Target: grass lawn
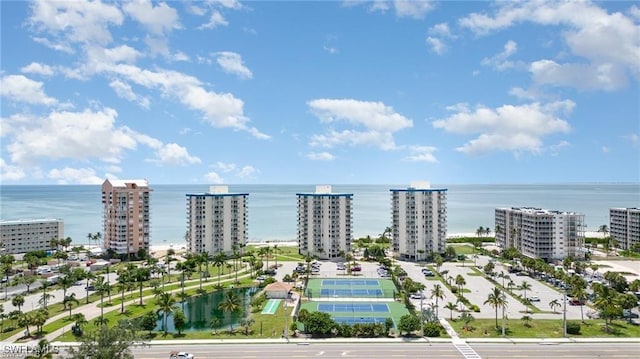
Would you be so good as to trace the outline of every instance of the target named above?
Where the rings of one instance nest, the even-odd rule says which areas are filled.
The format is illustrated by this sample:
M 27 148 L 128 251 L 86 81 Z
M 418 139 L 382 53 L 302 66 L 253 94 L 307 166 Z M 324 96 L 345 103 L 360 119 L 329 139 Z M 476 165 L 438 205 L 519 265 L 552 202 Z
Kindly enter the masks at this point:
M 469 255 L 477 254 L 477 250 L 475 250 L 473 246 L 464 244 L 452 244 L 451 247 L 455 248 L 456 254 L 460 254 Z
M 529 322 L 529 327 L 525 326 L 523 321 L 519 319 L 509 319 L 505 321 L 506 335 L 513 338 L 559 338 L 563 337 L 563 325 L 562 320 L 552 320 L 534 319 Z M 612 331 L 610 334 L 604 331 L 604 320 L 589 320 L 585 323 L 581 323 L 581 335 L 569 335 L 569 337 L 601 337 L 605 338 L 624 337 L 640 337 L 640 326 L 626 323 L 621 321 L 616 321 L 611 325 Z M 470 323 L 471 331 L 462 330 L 464 323 L 459 320 L 450 321 L 451 324 L 461 338 L 497 338 L 501 337 L 501 321 L 499 317 L 497 330 L 495 324 L 495 319 L 476 319 Z M 574 320 L 569 322 L 580 323 Z

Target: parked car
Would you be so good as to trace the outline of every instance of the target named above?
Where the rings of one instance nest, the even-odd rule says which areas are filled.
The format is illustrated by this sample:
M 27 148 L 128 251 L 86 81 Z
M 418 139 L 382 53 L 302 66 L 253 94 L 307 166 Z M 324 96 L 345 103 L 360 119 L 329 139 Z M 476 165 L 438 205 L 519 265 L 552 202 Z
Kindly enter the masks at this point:
M 413 299 L 424 299 L 426 298 L 424 294 L 419 292 L 411 294 L 410 298 Z
M 585 300 L 571 299 L 570 301 L 569 299 L 569 304 L 573 306 L 584 305 L 586 304 L 586 302 Z
M 351 269 L 352 271 L 357 272 L 361 271 L 363 269 L 359 266 L 353 266 Z
M 540 302 L 540 298 L 537 296 L 530 296 L 528 299 L 532 302 Z
M 178 352 L 174 351 L 170 353 L 170 355 L 169 359 L 193 359 L 195 358 L 193 354 L 188 353 L 184 352 Z

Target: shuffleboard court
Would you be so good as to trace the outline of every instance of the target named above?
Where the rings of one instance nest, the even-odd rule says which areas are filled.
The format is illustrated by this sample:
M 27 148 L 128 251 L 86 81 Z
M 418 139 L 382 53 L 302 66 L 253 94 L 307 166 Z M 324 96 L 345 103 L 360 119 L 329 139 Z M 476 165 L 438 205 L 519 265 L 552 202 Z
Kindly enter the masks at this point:
M 379 286 L 380 284 L 378 280 L 372 279 L 323 279 L 321 285 L 324 286 Z
M 319 303 L 317 309 L 318 311 L 329 312 L 382 312 L 386 313 L 390 312 L 389 306 L 385 303 Z
M 279 306 L 281 299 L 269 299 L 262 311 L 261 314 L 275 314 L 276 311 Z

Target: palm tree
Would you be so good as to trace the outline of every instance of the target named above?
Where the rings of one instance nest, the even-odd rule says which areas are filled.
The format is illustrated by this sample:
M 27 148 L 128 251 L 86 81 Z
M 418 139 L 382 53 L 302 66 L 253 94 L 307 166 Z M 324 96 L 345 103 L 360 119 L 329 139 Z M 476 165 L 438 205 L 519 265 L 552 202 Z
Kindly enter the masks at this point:
M 476 231 L 476 236 L 479 237 L 485 233 L 485 230 L 483 226 L 480 226 Z
M 21 306 L 24 305 L 25 301 L 25 297 L 22 295 L 16 295 L 12 300 L 12 304 L 13 306 L 18 308 L 18 311 L 21 311 Z M 4 309 L 3 310 L 4 312 Z
M 255 322 L 253 319 L 249 318 L 243 318 L 240 323 L 240 324 L 244 329 L 244 333 L 247 337 L 249 334 L 250 328 L 253 323 Z
M 97 276 L 95 280 L 92 283 L 96 292 L 96 293 L 100 295 L 100 303 L 101 313 L 100 318 L 104 318 L 104 296 L 107 292 L 109 284 L 110 283 L 106 282 L 104 277 L 102 276 Z
M 86 288 L 85 286 L 86 294 L 86 304 L 89 304 L 89 295 L 90 281 L 92 281 L 96 279 L 96 275 L 92 272 L 91 271 L 87 271 L 85 275 L 86 283 Z
M 175 250 L 171 248 L 168 251 L 167 249 L 167 253 L 165 257 L 165 265 L 167 269 L 168 279 L 168 283 L 172 283 L 171 282 L 170 263 L 172 262 L 174 258 L 171 256 L 175 255 Z
M 41 283 L 41 288 L 43 289 L 43 293 L 41 298 L 39 302 L 42 306 L 43 309 L 46 309 L 48 300 L 54 298 L 54 296 L 48 293 L 47 294 L 47 289 L 50 285 L 48 281 L 46 280 L 42 280 Z
M 459 292 L 462 297 L 463 295 L 463 289 L 466 282 L 465 278 L 462 275 L 458 274 L 455 279 L 455 282 L 458 287 Z
M 150 272 L 148 268 L 142 267 L 140 267 L 135 270 L 134 275 L 135 280 L 138 284 L 139 292 L 139 305 L 143 305 L 143 303 L 142 298 L 143 298 L 142 294 L 143 286 L 144 282 L 150 279 Z
M 275 259 L 275 265 L 277 269 L 278 267 L 278 254 L 281 250 L 278 248 L 278 244 L 274 244 L 273 249 L 273 251 Z
M 594 302 L 594 306 L 601 312 L 601 317 L 605 319 L 605 329 L 608 333 L 610 329 L 609 326 L 611 319 L 619 313 L 618 299 L 619 293 L 612 288 L 606 285 L 595 283 L 592 287 L 596 296 Z
M 436 265 L 436 272 L 439 273 L 440 273 L 440 268 L 442 265 L 444 261 L 440 254 L 436 254 L 434 258 L 434 261 Z
M 235 292 L 231 291 L 227 291 L 224 295 L 223 300 L 219 303 L 218 308 L 226 313 L 230 313 L 235 312 L 239 310 L 241 306 L 241 301 L 239 297 Z M 231 319 L 230 326 L 230 332 L 233 332 L 233 322 Z
M 66 294 L 68 288 L 69 288 L 74 284 L 75 280 L 71 276 L 67 275 L 62 277 L 58 280 L 58 283 L 63 290 L 63 298 L 66 297 L 67 292 Z
M 580 305 L 581 315 L 581 321 L 584 322 L 584 315 L 583 311 L 584 303 L 588 296 L 587 287 L 586 281 L 582 280 L 574 283 L 573 283 L 571 291 L 574 298 L 578 299 Z
M 25 359 L 48 359 L 53 358 L 53 352 L 49 349 L 51 349 L 50 343 L 45 339 L 41 339 L 38 343 L 37 347 L 33 350 L 31 355 L 26 356 Z
M 435 298 L 436 302 L 435 301 L 436 313 L 436 318 L 438 315 L 438 305 L 439 299 L 444 299 L 444 292 L 440 284 L 435 284 L 432 290 L 431 291 L 431 299 Z
M 532 288 L 531 284 L 525 281 L 523 281 L 520 286 L 519 289 L 524 291 L 524 299 L 527 299 L 527 290 L 531 290 Z
M 460 316 L 461 321 L 462 320 L 464 324 L 463 329 L 467 331 L 469 330 L 469 323 L 473 321 L 475 318 L 467 311 L 463 311 Z
M 523 322 L 525 327 L 530 327 L 530 326 L 529 322 L 533 319 L 530 316 L 526 315 L 524 315 L 521 319 Z
M 71 318 L 72 314 L 72 308 L 74 304 L 77 306 L 79 305 L 79 301 L 76 297 L 76 293 L 72 293 L 69 295 L 64 297 L 63 302 L 63 306 L 64 308 L 68 307 L 69 309 L 69 318 Z
M 209 326 L 212 330 L 214 335 L 218 334 L 217 333 L 217 328 L 221 325 L 221 321 L 220 318 L 213 316 L 209 323 Z
M 555 299 L 551 301 L 550 300 L 549 305 L 554 313 L 557 313 L 556 308 L 558 308 L 562 306 L 559 301 L 558 299 Z
M 455 310 L 457 308 L 455 303 L 449 301 L 444 307 L 450 310 L 450 319 L 452 322 L 453 318 L 453 310 Z
M 78 328 L 82 328 L 84 325 L 88 324 L 88 322 L 84 314 L 82 313 L 77 313 L 73 315 L 73 320 Z
M 213 260 L 213 264 L 218 268 L 218 285 L 216 286 L 220 287 L 220 278 L 222 270 L 223 265 L 224 266 L 226 260 L 226 256 L 223 252 L 219 252 L 214 256 Z
M 176 300 L 170 293 L 164 292 L 159 295 L 156 299 L 158 307 L 157 313 L 162 312 L 163 314 L 164 334 L 166 335 L 168 332 L 167 324 L 168 322 L 168 315 L 172 313 Z
M 490 306 L 495 308 L 495 323 L 496 329 L 498 326 L 498 309 L 506 307 L 508 302 L 505 295 L 498 287 L 494 287 L 488 296 L 484 304 L 489 304 Z
M 129 270 L 125 269 L 121 269 L 117 272 L 118 276 L 117 280 L 119 289 L 121 292 L 121 313 L 124 313 L 125 291 L 126 291 L 128 282 L 131 281 L 131 273 Z

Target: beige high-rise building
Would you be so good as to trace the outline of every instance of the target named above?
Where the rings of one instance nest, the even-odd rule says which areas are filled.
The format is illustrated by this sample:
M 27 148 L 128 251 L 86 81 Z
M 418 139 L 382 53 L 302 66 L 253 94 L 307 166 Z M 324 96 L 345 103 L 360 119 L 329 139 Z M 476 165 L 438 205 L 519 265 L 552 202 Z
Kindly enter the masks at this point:
M 400 259 L 415 261 L 424 260 L 436 253 L 444 253 L 446 246 L 447 224 L 447 202 L 446 197 L 447 189 L 441 188 L 431 188 L 430 183 L 425 181 L 412 182 L 410 187 L 405 189 L 391 189 L 392 215 L 392 241 L 393 249 Z
M 315 256 L 321 259 L 339 258 L 351 251 L 352 231 L 352 204 L 353 194 L 343 193 L 332 193 L 332 187 L 327 185 L 316 186 L 316 193 L 297 193 L 298 212 L 297 219 L 299 254 Z
M 211 186 L 209 193 L 187 194 L 187 214 L 188 218 L 187 231 L 187 242 L 188 250 L 193 253 L 206 253 L 213 255 L 220 253 L 231 254 L 247 243 L 248 235 L 248 226 L 247 205 L 248 193 L 229 193 L 227 186 Z
M 2 252 L 12 254 L 23 253 L 42 250 L 43 251 L 50 250 L 51 239 L 63 239 L 64 222 L 60 219 L 29 219 L 27 220 L 0 220 L 0 242 L 2 246 Z
M 615 238 L 618 248 L 625 250 L 633 249 L 633 246 L 640 243 L 640 208 L 610 208 L 610 234 Z
M 121 255 L 137 255 L 140 249 L 145 249 L 148 253 L 150 246 L 150 194 L 152 190 L 149 186 L 147 180 L 107 180 L 102 185 L 102 202 L 104 206 L 104 213 L 103 234 L 105 250 L 111 249 Z

